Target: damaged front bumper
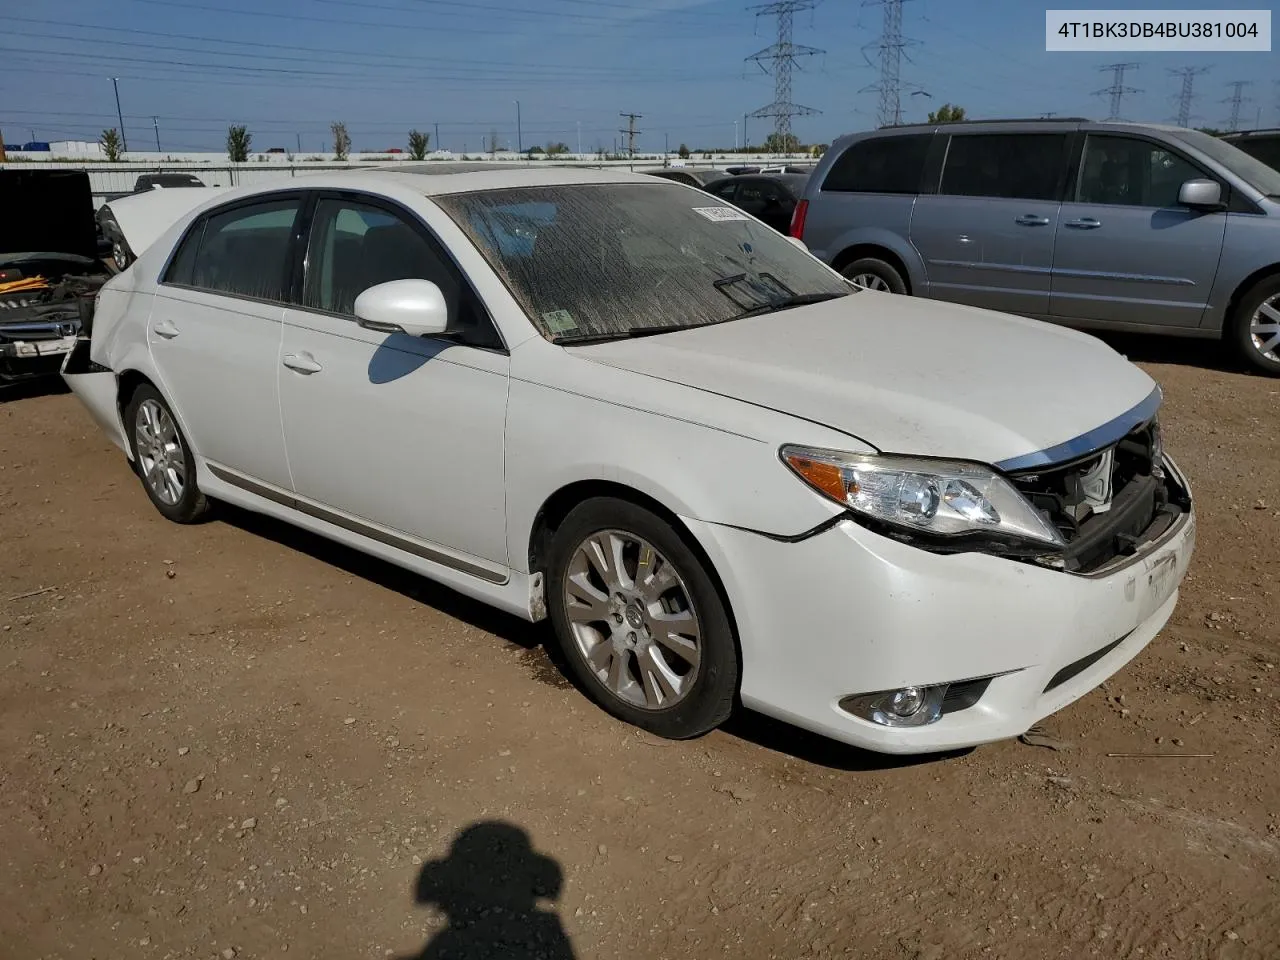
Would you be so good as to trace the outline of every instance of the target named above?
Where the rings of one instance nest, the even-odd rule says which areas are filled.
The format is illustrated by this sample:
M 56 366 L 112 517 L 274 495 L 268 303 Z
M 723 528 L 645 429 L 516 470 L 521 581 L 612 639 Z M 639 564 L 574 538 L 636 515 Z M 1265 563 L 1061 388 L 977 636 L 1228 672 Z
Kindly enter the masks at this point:
M 0 381 L 13 382 L 58 374 L 65 358 L 75 346 L 80 329 L 80 321 L 67 319 L 44 322 L 20 322 L 0 325 Z

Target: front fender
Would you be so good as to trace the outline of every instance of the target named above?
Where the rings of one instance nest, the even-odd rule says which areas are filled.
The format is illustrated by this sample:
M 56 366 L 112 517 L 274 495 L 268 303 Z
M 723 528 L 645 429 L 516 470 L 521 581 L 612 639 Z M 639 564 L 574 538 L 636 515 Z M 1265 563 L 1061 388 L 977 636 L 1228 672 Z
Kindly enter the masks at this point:
M 810 492 L 779 460 L 777 443 L 676 417 L 512 378 L 506 438 L 508 546 L 513 565 L 519 570 L 527 556 L 539 510 L 555 492 L 580 481 L 599 480 L 620 484 L 646 495 L 679 516 L 787 537 L 815 528 L 839 512 L 839 507 Z

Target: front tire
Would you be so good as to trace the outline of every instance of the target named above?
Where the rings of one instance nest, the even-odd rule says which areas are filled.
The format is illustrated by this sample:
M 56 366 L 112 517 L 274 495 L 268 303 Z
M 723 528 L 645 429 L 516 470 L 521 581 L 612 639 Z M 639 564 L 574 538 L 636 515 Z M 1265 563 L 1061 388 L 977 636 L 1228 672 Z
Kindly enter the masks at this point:
M 863 257 L 843 267 L 840 272 L 847 279 L 861 287 L 868 289 L 902 295 L 907 293 L 906 281 L 894 266 L 883 260 L 872 257 Z
M 191 523 L 200 519 L 209 509 L 208 499 L 197 488 L 194 456 L 169 407 L 158 391 L 149 384 L 141 384 L 135 391 L 126 409 L 125 418 L 133 454 L 133 465 L 149 498 L 161 514 L 175 523 Z
M 1239 303 L 1231 322 L 1230 335 L 1237 353 L 1254 368 L 1274 376 L 1280 376 L 1280 276 L 1272 276 L 1262 280 L 1246 293 Z
M 563 521 L 553 537 L 548 557 L 549 614 L 568 669 L 591 698 L 613 716 L 665 738 L 684 739 L 699 736 L 719 726 L 731 713 L 739 677 L 737 648 L 726 607 L 706 567 L 669 523 L 641 506 L 611 498 L 596 498 L 579 505 Z

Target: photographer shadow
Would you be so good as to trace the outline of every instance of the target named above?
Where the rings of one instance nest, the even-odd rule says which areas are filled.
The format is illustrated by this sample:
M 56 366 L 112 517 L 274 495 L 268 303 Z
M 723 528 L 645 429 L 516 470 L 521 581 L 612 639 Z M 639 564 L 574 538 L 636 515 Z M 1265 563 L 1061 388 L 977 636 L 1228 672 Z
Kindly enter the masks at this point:
M 556 860 L 533 850 L 528 834 L 517 826 L 499 821 L 484 821 L 469 826 L 456 837 L 447 856 L 424 864 L 418 877 L 415 902 L 436 907 L 447 917 L 447 926 L 432 937 L 419 953 L 399 960 L 574 960 L 573 948 L 555 910 L 542 908 L 538 901 L 559 899 L 564 877 Z

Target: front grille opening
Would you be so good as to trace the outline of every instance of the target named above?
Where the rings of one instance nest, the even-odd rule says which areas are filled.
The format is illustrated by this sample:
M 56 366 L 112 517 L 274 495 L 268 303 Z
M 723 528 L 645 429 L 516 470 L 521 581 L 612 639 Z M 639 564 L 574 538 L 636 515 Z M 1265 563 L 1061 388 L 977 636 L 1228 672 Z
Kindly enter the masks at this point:
M 1071 680 L 1099 661 L 1128 639 L 1129 633 L 1076 661 L 1064 667 L 1053 676 L 1045 687 L 1042 693 L 1047 693 Z
M 1057 529 L 1066 543 L 1065 569 L 1084 574 L 1098 569 L 1117 557 L 1134 555 L 1140 547 L 1163 534 L 1190 505 L 1186 493 L 1168 478 L 1160 462 L 1159 425 L 1154 419 L 1130 432 L 1118 443 L 1071 462 L 1012 474 L 1010 479 Z
M 993 678 L 987 677 L 949 684 L 941 705 L 941 714 L 945 715 L 965 710 L 977 704 L 988 688 Z

